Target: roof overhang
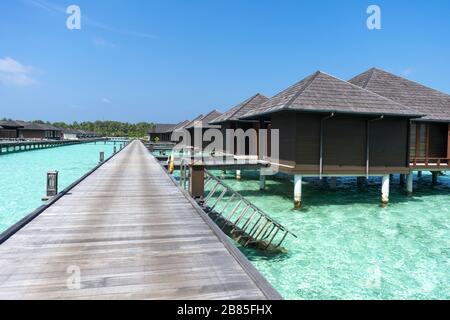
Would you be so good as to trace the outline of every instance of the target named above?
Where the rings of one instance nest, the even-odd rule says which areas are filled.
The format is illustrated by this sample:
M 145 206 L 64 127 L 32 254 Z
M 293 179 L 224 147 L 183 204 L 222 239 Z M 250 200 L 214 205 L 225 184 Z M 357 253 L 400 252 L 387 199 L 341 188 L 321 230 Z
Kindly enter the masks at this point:
M 406 114 L 392 113 L 386 112 L 388 113 L 372 112 L 357 112 L 337 110 L 326 110 L 320 109 L 322 110 L 300 109 L 278 109 L 280 110 L 269 111 L 247 116 L 242 117 L 241 120 L 257 120 L 261 118 L 269 118 L 272 114 L 284 112 L 308 113 L 323 114 L 329 114 L 333 113 L 337 115 L 340 114 L 346 115 L 365 116 L 384 116 L 404 118 L 413 119 L 417 119 L 425 116 L 425 114 Z

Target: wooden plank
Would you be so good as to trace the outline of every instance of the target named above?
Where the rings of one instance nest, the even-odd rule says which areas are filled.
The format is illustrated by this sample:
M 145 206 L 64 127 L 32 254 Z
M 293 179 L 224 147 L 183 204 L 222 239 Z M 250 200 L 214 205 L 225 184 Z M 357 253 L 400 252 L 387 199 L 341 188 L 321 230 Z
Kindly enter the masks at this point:
M 233 251 L 225 241 L 198 211 L 198 209 L 172 181 L 140 142 L 135 141 L 88 177 L 13 236 L 0 247 L 0 299 L 254 299 L 281 298 L 260 275 L 256 275 L 248 262 Z M 80 268 L 80 289 L 68 289 L 67 282 L 71 275 L 67 271 L 72 265 Z

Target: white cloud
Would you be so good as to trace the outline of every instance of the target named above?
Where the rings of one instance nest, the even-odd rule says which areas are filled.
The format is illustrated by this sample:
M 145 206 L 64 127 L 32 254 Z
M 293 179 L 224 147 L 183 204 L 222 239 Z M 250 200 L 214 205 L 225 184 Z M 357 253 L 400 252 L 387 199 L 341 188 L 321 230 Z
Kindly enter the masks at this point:
M 110 104 L 112 102 L 107 98 L 103 97 L 101 100 L 102 103 L 106 104 Z
M 10 84 L 20 86 L 24 86 L 31 85 L 37 83 L 37 81 L 33 79 L 30 74 L 35 68 L 28 66 L 24 65 L 17 61 L 9 57 L 6 57 L 2 59 L 0 57 L 0 82 L 4 84 Z

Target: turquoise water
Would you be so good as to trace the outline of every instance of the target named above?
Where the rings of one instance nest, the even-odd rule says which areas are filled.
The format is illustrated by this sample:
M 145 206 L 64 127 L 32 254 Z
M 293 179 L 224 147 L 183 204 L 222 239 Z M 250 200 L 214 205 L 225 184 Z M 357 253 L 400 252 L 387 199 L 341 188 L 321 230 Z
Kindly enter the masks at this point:
M 391 185 L 390 205 L 386 208 L 380 208 L 380 179 L 372 178 L 368 186 L 361 189 L 356 188 L 356 179 L 339 179 L 337 190 L 333 190 L 314 179 L 305 181 L 303 191 L 304 207 L 299 211 L 293 210 L 293 182 L 280 179 L 267 179 L 267 191 L 259 191 L 259 179 L 256 173 L 242 172 L 242 182 L 236 181 L 233 176 L 214 172 L 225 182 L 296 234 L 298 238 L 288 237 L 284 244 L 289 253 L 282 255 L 264 255 L 257 251 L 239 248 L 285 299 L 450 299 L 450 177 L 440 177 L 440 184 L 434 188 L 431 184 L 431 175 L 425 175 L 415 183 L 415 193 L 413 198 L 406 197 L 397 177 Z
M 113 153 L 114 143 L 109 141 L 105 146 L 104 142 L 86 144 L 17 153 L 5 154 L 0 156 L 0 166 L 2 174 L 2 178 L 0 186 L 0 232 L 5 230 L 44 203 L 40 200 L 46 194 L 46 172 L 53 170 L 59 170 L 59 190 L 61 191 L 97 165 L 99 160 L 99 151 L 105 151 L 105 160 Z M 117 149 L 120 149 L 120 143 L 116 143 Z

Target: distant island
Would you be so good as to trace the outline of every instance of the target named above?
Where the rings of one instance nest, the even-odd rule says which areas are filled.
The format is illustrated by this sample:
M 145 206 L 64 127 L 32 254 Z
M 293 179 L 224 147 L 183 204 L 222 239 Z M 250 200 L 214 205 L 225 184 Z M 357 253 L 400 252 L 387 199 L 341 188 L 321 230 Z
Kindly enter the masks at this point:
M 39 120 L 29 121 L 37 124 L 45 124 L 49 125 L 66 130 L 68 129 L 77 130 L 81 130 L 89 132 L 94 132 L 102 136 L 117 137 L 123 137 L 138 138 L 145 137 L 150 129 L 155 125 L 152 123 L 144 122 L 140 122 L 135 124 L 131 123 L 115 121 L 78 122 L 74 121 L 73 123 L 57 122 L 52 122 Z M 4 118 L 0 121 L 12 121 L 14 120 Z

